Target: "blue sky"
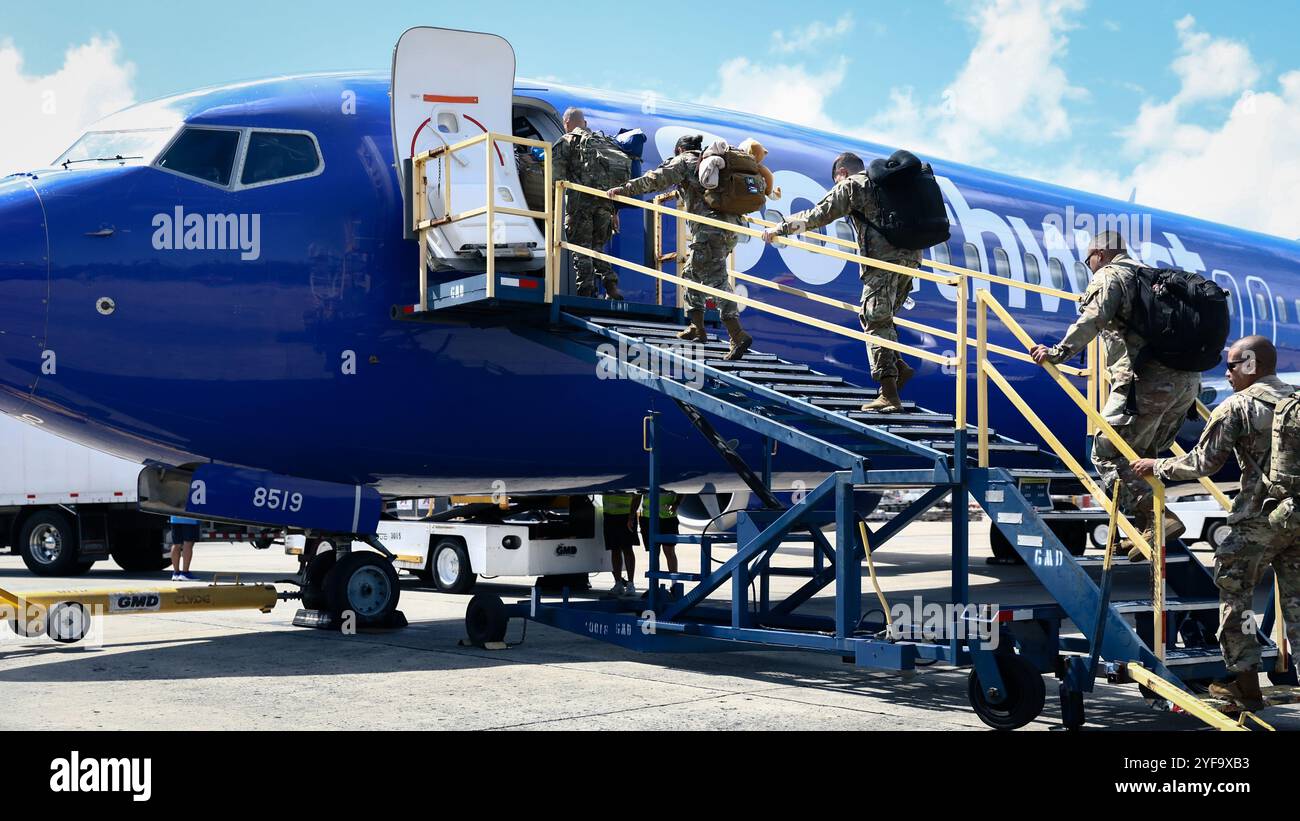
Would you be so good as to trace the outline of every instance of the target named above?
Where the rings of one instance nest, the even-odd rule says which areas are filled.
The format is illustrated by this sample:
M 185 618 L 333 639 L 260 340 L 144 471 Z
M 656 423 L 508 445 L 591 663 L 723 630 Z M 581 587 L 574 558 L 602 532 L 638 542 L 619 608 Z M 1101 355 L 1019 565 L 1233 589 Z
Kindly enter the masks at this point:
M 60 120 L 69 128 L 82 110 L 124 99 L 126 103 L 209 84 L 315 69 L 387 68 L 393 42 L 408 25 L 427 24 L 499 32 L 515 45 L 520 75 L 726 105 L 901 144 L 949 158 L 1124 196 L 1136 185 L 1140 200 L 1224 220 L 1227 209 L 1208 198 L 1188 209 L 1171 182 L 1195 169 L 1172 166 L 1179 151 L 1210 166 L 1212 151 L 1253 150 L 1225 137 L 1244 93 L 1277 98 L 1279 111 L 1264 106 L 1267 122 L 1255 128 L 1288 128 L 1300 104 L 1284 92 L 1281 76 L 1300 69 L 1300 4 L 1283 2 L 1220 3 L 1179 0 L 909 0 L 909 2 L 750 1 L 747 15 L 736 17 L 737 3 L 466 3 L 464 10 L 427 2 L 382 3 L 229 1 L 200 7 L 142 0 L 40 4 L 0 0 L 0 103 L 60 83 L 75 85 L 77 70 L 94 74 L 101 89 L 79 102 L 71 89 L 61 94 Z M 1300 225 L 1261 212 L 1229 221 L 1300 237 Z M 1268 148 L 1282 164 L 1291 144 Z

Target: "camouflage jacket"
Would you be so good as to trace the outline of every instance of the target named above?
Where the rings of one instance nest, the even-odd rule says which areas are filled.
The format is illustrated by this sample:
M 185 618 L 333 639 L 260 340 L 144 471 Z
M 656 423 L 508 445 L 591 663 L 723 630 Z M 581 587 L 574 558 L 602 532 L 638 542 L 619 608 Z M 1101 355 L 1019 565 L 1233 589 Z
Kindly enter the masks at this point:
M 1158 459 L 1155 468 L 1156 475 L 1165 480 L 1184 481 L 1214 475 L 1224 466 L 1230 454 L 1235 454 L 1241 470 L 1241 491 L 1234 500 L 1228 523 L 1232 524 L 1260 513 L 1266 493 L 1261 468 L 1266 471 L 1271 457 L 1273 406 L 1257 397 L 1264 396 L 1279 400 L 1291 394 L 1294 388 L 1273 375 L 1260 379 L 1251 387 L 1228 398 L 1214 410 L 1195 448 L 1182 457 Z
M 704 202 L 704 186 L 699 182 L 697 173 L 701 157 L 700 152 L 686 151 L 660 166 L 625 184 L 621 189 L 629 196 L 638 196 L 649 193 L 656 193 L 676 188 L 680 198 L 679 208 L 695 215 L 704 216 L 742 226 L 747 222 L 744 217 L 715 212 Z M 697 228 L 696 224 L 692 223 L 690 229 Z
M 1141 349 L 1145 343 L 1141 337 L 1125 329 L 1131 312 L 1136 274 L 1134 269 L 1139 263 L 1126 254 L 1122 253 L 1095 274 L 1084 293 L 1079 307 L 1080 315 L 1059 344 L 1049 351 L 1049 360 L 1056 364 L 1065 361 L 1082 352 L 1095 337 L 1101 336 L 1112 387 L 1118 388 L 1133 382 L 1135 378 L 1134 364 Z
M 581 140 L 592 133 L 589 129 L 577 127 L 557 139 L 552 148 L 553 180 L 562 181 L 577 182 L 580 170 L 580 164 L 579 148 Z
M 781 224 L 780 233 L 786 236 L 826 226 L 837 219 L 848 217 L 854 229 L 860 255 L 883 261 L 918 266 L 922 257 L 922 251 L 901 249 L 894 246 L 870 223 L 879 221 L 881 214 L 873 184 L 864 173 L 853 175 L 835 185 L 829 193 L 813 208 L 792 216 Z M 863 265 L 860 274 L 864 279 L 880 270 Z

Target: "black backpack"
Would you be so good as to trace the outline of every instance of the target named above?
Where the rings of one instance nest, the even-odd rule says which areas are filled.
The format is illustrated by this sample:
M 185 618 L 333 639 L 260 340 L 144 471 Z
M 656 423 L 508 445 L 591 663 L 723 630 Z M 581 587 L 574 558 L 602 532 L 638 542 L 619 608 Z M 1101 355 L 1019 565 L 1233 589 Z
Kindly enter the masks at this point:
M 1217 367 L 1230 332 L 1228 293 L 1214 282 L 1196 273 L 1175 269 L 1134 266 L 1136 292 L 1133 296 L 1129 327 L 1147 343 L 1138 357 L 1151 357 L 1176 371 L 1201 372 Z
M 881 215 L 879 223 L 867 221 L 896 248 L 911 250 L 923 250 L 948 241 L 950 237 L 950 227 L 941 192 L 931 167 L 909 152 L 900 150 L 887 159 L 877 159 L 870 163 L 867 173 L 877 192 Z

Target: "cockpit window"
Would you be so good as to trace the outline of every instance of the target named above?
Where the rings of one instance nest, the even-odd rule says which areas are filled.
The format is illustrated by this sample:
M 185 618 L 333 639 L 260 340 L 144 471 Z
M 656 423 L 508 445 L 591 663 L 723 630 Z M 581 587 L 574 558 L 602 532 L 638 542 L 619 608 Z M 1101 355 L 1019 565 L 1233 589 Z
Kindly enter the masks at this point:
M 240 131 L 191 127 L 185 129 L 168 149 L 158 163 L 160 167 L 191 177 L 224 187 L 229 185 L 240 140 Z
M 245 186 L 310 175 L 322 165 L 315 141 L 310 135 L 299 133 L 253 131 L 250 135 L 241 177 L 241 184 Z
M 83 135 L 53 163 L 53 167 L 74 168 L 80 165 L 92 166 L 107 163 L 114 163 L 119 165 L 145 163 L 152 161 L 159 151 L 175 131 L 169 128 L 88 132 Z

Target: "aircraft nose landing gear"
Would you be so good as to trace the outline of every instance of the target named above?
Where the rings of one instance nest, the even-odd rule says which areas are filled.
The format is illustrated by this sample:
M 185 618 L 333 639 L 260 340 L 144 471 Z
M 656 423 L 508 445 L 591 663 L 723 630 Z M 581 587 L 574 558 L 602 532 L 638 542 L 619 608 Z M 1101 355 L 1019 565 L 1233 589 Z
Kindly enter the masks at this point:
M 348 545 L 347 549 L 320 550 L 323 539 L 311 539 L 304 553 L 301 580 L 303 607 L 295 615 L 293 623 L 297 626 L 331 629 L 349 632 L 359 629 L 395 629 L 407 626 L 406 618 L 397 608 L 401 592 L 397 572 L 390 559 L 371 551 L 352 551 L 350 537 L 339 537 L 329 540 L 332 545 Z

